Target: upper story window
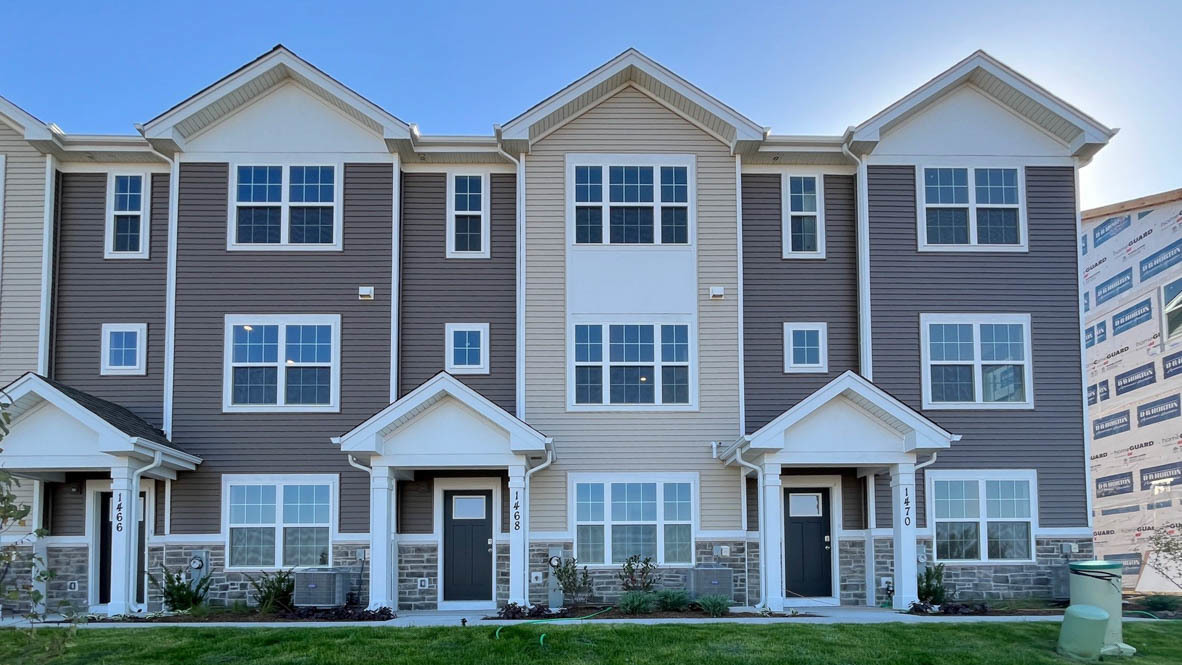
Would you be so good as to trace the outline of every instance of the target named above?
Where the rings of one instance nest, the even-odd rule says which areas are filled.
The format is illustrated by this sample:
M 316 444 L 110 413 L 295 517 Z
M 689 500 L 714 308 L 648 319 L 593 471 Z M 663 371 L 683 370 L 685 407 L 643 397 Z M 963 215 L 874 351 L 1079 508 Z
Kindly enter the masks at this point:
M 469 174 L 449 173 L 447 190 L 446 258 L 490 258 L 489 200 L 488 174 Z
M 620 564 L 631 556 L 650 557 L 658 564 L 693 564 L 694 485 L 692 474 L 670 474 L 668 478 L 657 479 L 639 474 L 606 474 L 598 477 L 576 474 L 571 477 L 574 492 L 572 510 L 574 514 L 576 559 L 583 564 Z
M 445 370 L 453 374 L 488 374 L 490 370 L 489 361 L 489 323 L 446 323 L 445 328 L 445 354 Z
M 692 239 L 694 190 L 693 179 L 693 156 L 659 155 L 567 155 L 570 209 L 571 217 L 569 225 L 575 245 L 689 245 Z
M 682 323 L 656 324 L 597 324 L 575 324 L 574 337 L 571 404 L 582 407 L 609 405 L 613 407 L 669 406 L 678 407 L 690 406 L 695 400 L 690 333 L 690 325 Z
M 936 561 L 986 562 L 993 561 L 1028 561 L 1034 559 L 1033 528 L 1035 521 L 1036 474 L 1031 471 L 966 471 L 938 470 L 929 472 L 929 502 L 935 534 Z
M 106 323 L 101 325 L 101 358 L 100 375 L 146 375 L 146 352 L 147 338 L 146 333 L 147 323 Z
M 1162 286 L 1163 338 L 1166 344 L 1182 340 L 1182 277 Z
M 108 176 L 107 191 L 107 208 L 105 229 L 104 258 L 111 259 L 149 259 L 148 222 L 148 212 L 149 196 L 147 191 L 148 175 L 141 173 L 131 174 L 113 173 Z
M 924 167 L 922 171 L 919 241 L 920 250 L 950 250 L 1023 251 L 1027 248 L 1024 194 L 1020 168 Z
M 231 218 L 228 250 L 278 249 L 305 250 L 341 249 L 342 243 L 339 167 L 332 165 L 236 165 L 231 168 L 232 186 Z
M 1030 315 L 1024 314 L 921 314 L 921 339 L 923 370 L 923 408 L 928 409 L 1024 409 L 1033 407 L 1033 377 L 1032 373 Z
M 813 322 L 811 323 L 784 323 L 784 347 L 785 351 L 784 369 L 785 373 L 827 373 L 827 324 L 823 322 Z
M 227 315 L 225 325 L 225 343 L 223 411 L 266 412 L 291 411 L 318 412 L 339 410 L 340 344 L 340 315 L 281 315 L 277 316 Z
M 227 535 L 228 568 L 268 568 L 331 565 L 331 539 L 336 491 L 336 478 L 322 475 L 252 476 L 236 475 L 223 475 L 224 530 Z
M 800 175 L 784 174 L 782 184 L 782 230 L 783 258 L 825 259 L 825 234 L 823 192 L 823 179 L 816 175 Z

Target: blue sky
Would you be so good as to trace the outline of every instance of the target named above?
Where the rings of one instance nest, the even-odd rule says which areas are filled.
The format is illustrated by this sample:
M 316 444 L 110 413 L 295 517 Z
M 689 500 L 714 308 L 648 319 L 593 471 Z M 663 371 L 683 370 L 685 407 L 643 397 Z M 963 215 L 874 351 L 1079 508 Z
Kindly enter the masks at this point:
M 624 2 L 534 3 L 254 2 L 234 2 L 162 3 L 7 3 L 0 11 L 0 25 L 9 26 L 0 42 L 0 93 L 40 118 L 77 133 L 124 133 L 280 42 L 402 119 L 419 124 L 425 133 L 483 134 L 632 45 L 776 133 L 838 133 L 868 117 L 980 47 L 1121 133 L 1081 174 L 1081 198 L 1086 208 L 1182 186 L 1182 10 L 1182 2 L 906 3 L 884 2 Z

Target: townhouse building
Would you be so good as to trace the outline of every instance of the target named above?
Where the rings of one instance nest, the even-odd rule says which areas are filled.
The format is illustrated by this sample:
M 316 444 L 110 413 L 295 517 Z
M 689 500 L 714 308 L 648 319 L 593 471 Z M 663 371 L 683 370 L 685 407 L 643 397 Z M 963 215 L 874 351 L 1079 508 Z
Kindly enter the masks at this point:
M 1079 227 L 1077 173 L 1116 133 L 980 50 L 840 136 L 777 135 L 631 48 L 485 136 L 427 136 L 280 45 L 123 136 L 70 135 L 0 99 L 3 247 L 0 256 L 0 370 L 15 421 L 0 463 L 18 476 L 34 511 L 23 528 L 49 530 L 34 546 L 58 575 L 45 589 L 50 601 L 118 614 L 160 606 L 146 573 L 201 562 L 216 602 L 248 599 L 248 575 L 280 568 L 328 566 L 348 570 L 352 593 L 373 607 L 473 609 L 547 600 L 551 556 L 574 557 L 592 573 L 598 598 L 615 597 L 619 565 L 632 554 L 653 557 L 662 586 L 685 587 L 704 567 L 728 580 L 739 605 L 907 604 L 916 598 L 916 570 L 939 561 L 961 597 L 1051 596 L 1057 566 L 1092 553 L 1076 246 Z

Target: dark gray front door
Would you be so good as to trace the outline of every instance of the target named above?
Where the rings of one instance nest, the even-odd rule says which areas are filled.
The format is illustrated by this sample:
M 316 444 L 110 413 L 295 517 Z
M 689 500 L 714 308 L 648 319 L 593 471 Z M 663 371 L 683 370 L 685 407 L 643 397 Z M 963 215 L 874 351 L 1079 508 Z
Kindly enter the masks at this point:
M 785 577 L 788 597 L 815 597 L 832 595 L 831 560 L 831 543 L 829 505 L 829 488 L 793 488 L 785 490 Z
M 492 490 L 445 490 L 443 496 L 443 601 L 488 601 L 493 599 L 492 574 L 493 559 L 492 500 Z
M 112 525 L 113 492 L 108 491 L 99 493 L 99 601 L 100 605 L 110 602 L 111 586 Z M 145 590 L 144 585 L 146 554 L 146 539 L 143 509 L 139 514 L 138 547 L 140 554 L 137 558 L 137 571 L 136 602 L 143 603 Z M 141 507 L 146 506 L 146 493 L 140 492 Z M 131 506 L 121 507 L 126 512 Z

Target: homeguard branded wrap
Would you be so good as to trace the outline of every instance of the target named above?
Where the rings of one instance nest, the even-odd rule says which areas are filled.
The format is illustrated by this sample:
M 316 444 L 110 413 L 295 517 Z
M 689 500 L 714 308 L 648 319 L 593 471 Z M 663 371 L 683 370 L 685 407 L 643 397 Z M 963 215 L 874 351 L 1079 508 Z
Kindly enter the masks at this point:
M 1109 218 L 1098 226 L 1093 233 L 1093 246 L 1097 248 L 1105 242 L 1119 234 L 1130 226 L 1132 222 L 1130 214 L 1124 216 Z
M 1097 497 L 1101 498 L 1130 493 L 1134 491 L 1133 473 L 1131 471 L 1097 478 L 1096 484 Z
M 1090 326 L 1085 329 L 1085 347 L 1090 348 L 1094 345 L 1095 341 L 1095 330 L 1094 326 Z
M 1095 405 L 1097 402 L 1097 385 L 1094 384 L 1087 387 L 1087 401 L 1089 405 Z
M 1151 299 L 1146 299 L 1114 315 L 1112 319 L 1112 331 L 1114 337 L 1140 324 L 1152 320 L 1152 308 Z
M 1178 417 L 1182 414 L 1182 402 L 1179 395 L 1174 395 L 1137 406 L 1137 427 L 1142 427 Z
M 1173 463 L 1141 469 L 1140 475 L 1141 489 L 1144 491 L 1150 489 L 1155 483 L 1172 486 L 1175 485 L 1182 485 L 1182 462 L 1173 462 Z
M 1129 431 L 1131 425 L 1130 412 L 1126 410 L 1093 421 L 1093 438 L 1098 439 Z
M 1088 252 L 1088 237 L 1086 233 L 1080 236 L 1081 248 L 1081 255 L 1086 256 Z
M 1182 351 L 1163 357 L 1163 379 L 1170 378 L 1176 375 L 1182 374 Z
M 1140 575 L 1142 566 L 1142 558 L 1140 553 L 1134 552 L 1130 553 L 1121 553 L 1104 555 L 1103 559 L 1107 561 L 1118 561 L 1122 563 L 1123 575 Z
M 1097 286 L 1095 290 L 1096 298 L 1096 305 L 1098 306 L 1109 300 L 1110 300 L 1131 289 L 1133 285 L 1133 275 L 1132 268 L 1128 268 Z
M 1121 374 L 1118 374 L 1115 381 L 1116 390 L 1116 394 L 1121 395 L 1154 384 L 1156 381 L 1154 363 L 1150 362 Z
M 1096 384 L 1098 388 L 1098 397 L 1099 401 L 1103 401 L 1109 399 L 1110 395 L 1109 390 L 1109 384 L 1107 379 L 1105 379 L 1100 382 Z
M 1140 262 L 1140 281 L 1145 281 L 1182 262 L 1182 238 L 1165 247 Z

